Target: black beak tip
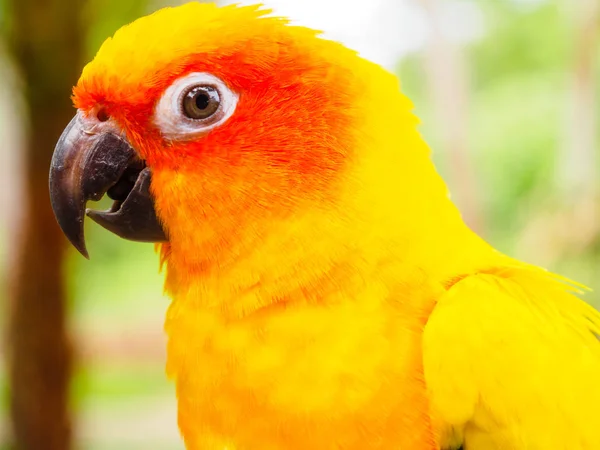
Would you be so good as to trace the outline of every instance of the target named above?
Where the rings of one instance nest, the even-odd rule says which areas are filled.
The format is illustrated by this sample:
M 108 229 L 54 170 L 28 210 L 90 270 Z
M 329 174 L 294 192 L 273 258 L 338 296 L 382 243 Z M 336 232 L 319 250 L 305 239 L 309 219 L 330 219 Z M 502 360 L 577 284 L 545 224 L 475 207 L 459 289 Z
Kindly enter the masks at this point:
M 88 260 L 90 259 L 89 254 L 85 245 L 86 244 L 82 242 L 81 245 L 76 245 L 71 241 L 75 247 L 79 252 L 82 256 Z
M 89 254 L 86 247 L 82 220 L 71 221 L 72 215 L 65 213 L 61 213 L 61 206 L 52 201 L 52 205 L 58 224 L 62 231 L 69 241 L 77 250 L 84 257 L 89 260 Z
M 88 251 L 86 247 L 84 235 L 82 230 L 72 224 L 68 223 L 61 223 L 59 220 L 59 225 L 65 235 L 69 241 L 76 249 L 82 256 L 89 260 L 89 255 Z
M 88 260 L 90 259 L 87 250 L 84 245 L 84 247 L 81 248 L 77 247 L 77 249 L 82 256 Z

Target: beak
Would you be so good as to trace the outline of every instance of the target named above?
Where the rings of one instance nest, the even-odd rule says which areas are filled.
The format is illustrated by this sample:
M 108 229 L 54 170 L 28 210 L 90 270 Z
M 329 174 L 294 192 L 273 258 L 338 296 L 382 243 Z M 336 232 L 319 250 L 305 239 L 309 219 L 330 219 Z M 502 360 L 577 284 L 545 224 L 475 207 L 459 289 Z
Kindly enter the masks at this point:
M 63 132 L 56 146 L 51 164 L 49 182 L 51 204 L 58 222 L 63 232 L 69 240 L 84 257 L 88 258 L 84 235 L 84 215 L 86 214 L 103 227 L 125 239 L 143 242 L 161 242 L 168 241 L 166 235 L 156 215 L 153 198 L 150 193 L 151 171 L 139 157 L 126 139 L 112 121 L 101 122 L 95 119 L 87 119 L 79 111 Z M 115 201 L 108 211 L 98 211 L 86 210 L 86 204 L 88 200 L 98 201 L 106 194 Z

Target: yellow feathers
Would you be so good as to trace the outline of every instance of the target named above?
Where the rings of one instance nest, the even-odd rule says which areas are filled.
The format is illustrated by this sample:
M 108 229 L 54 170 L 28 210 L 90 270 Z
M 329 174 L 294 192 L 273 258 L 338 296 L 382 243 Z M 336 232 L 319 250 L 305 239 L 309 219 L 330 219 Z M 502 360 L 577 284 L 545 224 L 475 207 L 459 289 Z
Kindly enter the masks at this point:
M 588 305 L 566 292 L 566 287 L 550 278 L 548 274 L 532 268 L 507 268 L 495 274 L 476 274 L 458 282 L 440 299 L 427 324 L 424 334 L 424 352 L 425 374 L 431 400 L 433 418 L 441 441 L 463 443 L 466 448 L 497 450 L 506 449 L 600 449 L 600 432 L 595 411 L 600 399 L 597 377 L 600 372 L 600 315 Z

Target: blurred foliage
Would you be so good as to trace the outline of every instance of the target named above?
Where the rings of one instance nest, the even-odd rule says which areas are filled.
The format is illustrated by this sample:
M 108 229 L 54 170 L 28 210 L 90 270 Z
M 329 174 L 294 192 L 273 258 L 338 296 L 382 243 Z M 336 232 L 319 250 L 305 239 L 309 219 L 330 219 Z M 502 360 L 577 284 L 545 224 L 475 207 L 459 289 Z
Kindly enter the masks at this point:
M 566 75 L 565 58 L 558 56 L 559 52 L 545 51 L 549 42 L 565 42 L 566 38 L 556 39 L 561 27 L 555 5 L 547 4 L 532 12 L 519 14 L 516 6 L 510 7 L 503 3 L 487 4 L 486 12 L 495 14 L 488 35 L 466 48 L 471 74 L 470 122 L 469 126 L 471 155 L 479 172 L 478 179 L 485 191 L 484 213 L 490 223 L 489 237 L 494 240 L 509 237 L 519 230 L 514 206 L 535 194 L 536 187 L 551 188 L 555 151 L 558 144 L 557 128 L 560 123 L 564 98 L 556 98 L 565 91 Z M 422 53 L 407 57 L 400 65 L 400 79 L 407 94 L 415 103 L 417 115 L 422 118 L 422 131 L 429 142 L 442 173 L 445 167 L 444 154 L 437 149 L 443 148 L 427 96 Z M 510 183 L 506 178 L 510 173 Z
M 123 25 L 132 21 L 146 13 L 147 1 L 143 0 L 87 0 L 83 20 L 87 27 L 88 32 L 85 47 L 86 60 L 91 59 L 105 39 L 110 36 Z
M 469 155 L 476 169 L 482 209 L 488 226 L 482 232 L 485 238 L 502 251 L 517 257 L 521 256 L 519 245 L 521 234 L 529 221 L 539 213 L 555 207 L 561 200 L 558 172 L 559 155 L 564 139 L 573 57 L 573 31 L 563 2 L 551 0 L 526 8 L 518 2 L 500 1 L 477 2 L 483 12 L 487 32 L 482 38 L 462 48 L 469 67 L 470 82 Z M 403 89 L 415 104 L 415 112 L 422 120 L 421 130 L 433 150 L 434 158 L 442 175 L 447 176 L 447 155 L 439 151 L 443 147 L 429 98 L 424 70 L 424 55 L 418 52 L 402 60 L 398 70 Z M 561 261 L 548 268 L 597 288 L 597 272 L 600 265 L 600 249 L 592 245 L 582 254 L 565 253 Z M 596 292 L 585 297 L 600 306 L 600 294 Z M 600 58 L 596 58 L 596 73 L 600 74 Z

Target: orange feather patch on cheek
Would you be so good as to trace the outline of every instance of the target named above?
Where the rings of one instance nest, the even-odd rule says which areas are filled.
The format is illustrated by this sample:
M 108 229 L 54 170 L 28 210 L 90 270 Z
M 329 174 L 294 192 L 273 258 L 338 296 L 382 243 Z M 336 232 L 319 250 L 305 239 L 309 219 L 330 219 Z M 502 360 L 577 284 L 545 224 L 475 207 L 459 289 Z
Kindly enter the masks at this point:
M 349 73 L 342 71 L 334 73 L 327 67 L 307 67 L 299 71 L 293 67 L 281 66 L 276 75 L 261 71 L 256 80 L 249 80 L 247 71 L 240 70 L 238 59 L 234 57 L 230 60 L 219 59 L 219 64 L 212 64 L 212 73 L 224 80 L 240 97 L 235 113 L 226 123 L 207 134 L 191 141 L 171 142 L 153 141 L 144 135 L 139 144 L 157 170 L 165 170 L 178 175 L 156 176 L 154 182 L 159 210 L 168 228 L 186 230 L 187 226 L 180 224 L 194 216 L 202 215 L 204 220 L 213 220 L 222 225 L 223 216 L 228 217 L 232 224 L 220 229 L 224 232 L 232 227 L 234 217 L 238 227 L 251 224 L 249 216 L 257 217 L 267 215 L 290 214 L 299 202 L 316 202 L 324 206 L 331 204 L 336 194 L 335 183 L 344 175 L 344 168 L 352 156 L 356 110 L 352 102 L 353 94 L 348 95 Z M 186 71 L 208 71 L 207 57 L 203 56 L 187 67 Z

